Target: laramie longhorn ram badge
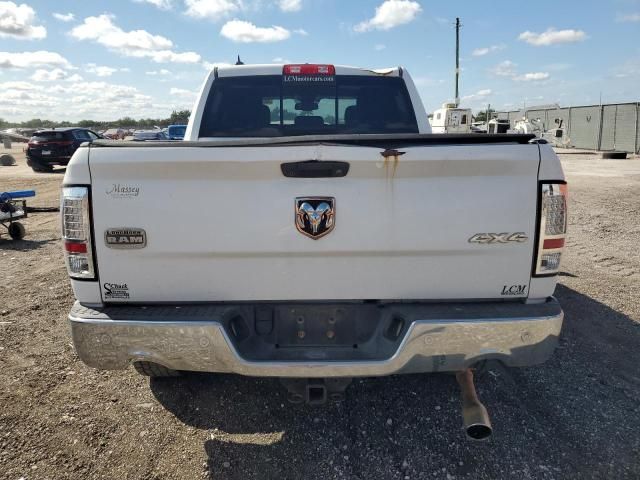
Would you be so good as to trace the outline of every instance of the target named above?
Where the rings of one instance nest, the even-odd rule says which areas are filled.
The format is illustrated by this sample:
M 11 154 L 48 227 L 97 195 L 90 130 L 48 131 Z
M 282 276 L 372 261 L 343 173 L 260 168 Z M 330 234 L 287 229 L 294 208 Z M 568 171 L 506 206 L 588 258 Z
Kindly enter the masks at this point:
M 335 225 L 335 198 L 331 197 L 299 197 L 295 199 L 295 224 L 298 231 L 309 238 L 318 239 L 324 236 L 332 231 Z

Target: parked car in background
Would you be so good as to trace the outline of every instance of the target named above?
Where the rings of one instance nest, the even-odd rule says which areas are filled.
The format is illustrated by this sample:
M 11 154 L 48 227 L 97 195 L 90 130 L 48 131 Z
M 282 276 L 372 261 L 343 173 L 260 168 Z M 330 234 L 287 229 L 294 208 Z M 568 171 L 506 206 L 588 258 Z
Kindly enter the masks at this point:
M 27 164 L 32 168 L 34 172 L 48 172 L 52 170 L 54 165 L 67 165 L 71 157 L 80 145 L 85 142 L 90 142 L 103 137 L 91 130 L 85 128 L 69 127 L 63 128 L 51 129 L 36 131 L 30 139 L 26 150 Z
M 152 131 L 139 131 L 134 133 L 133 140 L 136 141 L 154 141 L 152 140 L 159 141 L 168 140 L 167 135 L 163 132 L 159 130 Z
M 171 140 L 183 140 L 185 135 L 187 126 L 185 125 L 170 125 L 168 128 L 168 138 Z
M 122 140 L 126 137 L 126 133 L 124 129 L 116 128 L 113 129 L 109 129 L 105 131 L 104 136 L 105 138 L 110 139 L 118 140 Z

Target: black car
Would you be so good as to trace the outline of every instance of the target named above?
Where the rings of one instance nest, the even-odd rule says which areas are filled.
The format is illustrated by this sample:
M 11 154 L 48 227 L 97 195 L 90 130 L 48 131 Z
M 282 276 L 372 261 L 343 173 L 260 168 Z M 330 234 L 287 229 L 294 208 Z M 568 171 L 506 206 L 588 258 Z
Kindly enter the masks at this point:
M 67 165 L 72 155 L 81 144 L 85 142 L 91 142 L 102 137 L 96 133 L 86 128 L 69 127 L 43 130 L 36 131 L 31 138 L 26 151 L 27 163 L 35 172 L 48 172 L 52 171 L 54 165 Z

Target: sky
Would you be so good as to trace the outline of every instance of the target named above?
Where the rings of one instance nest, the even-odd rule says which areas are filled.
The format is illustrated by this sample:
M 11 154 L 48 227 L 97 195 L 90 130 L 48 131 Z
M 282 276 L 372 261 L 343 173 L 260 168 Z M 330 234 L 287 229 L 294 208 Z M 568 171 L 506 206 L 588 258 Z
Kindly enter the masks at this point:
M 0 1 L 0 118 L 13 122 L 34 118 L 75 121 L 83 119 L 113 120 L 124 116 L 166 118 L 173 109 L 191 108 L 204 78 L 213 66 L 234 63 L 238 54 L 245 63 L 323 63 L 378 68 L 401 65 L 413 76 L 428 113 L 454 98 L 455 45 L 454 18 L 461 17 L 461 105 L 478 110 L 490 105 L 499 110 L 514 110 L 526 106 L 557 103 L 566 106 L 640 100 L 640 0 L 537 0 L 533 3 L 507 0 L 122 0 L 27 0 L 23 2 Z

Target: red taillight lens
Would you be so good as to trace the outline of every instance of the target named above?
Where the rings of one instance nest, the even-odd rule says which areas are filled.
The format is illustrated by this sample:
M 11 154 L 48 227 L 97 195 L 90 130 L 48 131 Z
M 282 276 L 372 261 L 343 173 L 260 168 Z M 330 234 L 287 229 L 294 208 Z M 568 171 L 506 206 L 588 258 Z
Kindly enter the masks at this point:
M 283 74 L 288 75 L 335 75 L 335 68 L 333 65 L 319 64 L 291 64 L 289 65 L 284 65 L 283 70 Z
M 88 187 L 63 187 L 61 199 L 62 229 L 65 259 L 69 275 L 73 278 L 80 279 L 95 279 L 91 240 L 89 201 L 89 192 Z
M 87 252 L 87 244 L 83 242 L 75 242 L 65 241 L 64 245 L 66 253 L 67 252 L 77 254 L 77 253 L 81 253 L 86 254 Z
M 564 246 L 567 229 L 567 204 L 568 188 L 566 183 L 553 182 L 543 182 L 540 188 L 540 222 L 538 228 L 538 247 L 534 275 L 550 275 L 557 274 L 560 268 L 560 263 Z

